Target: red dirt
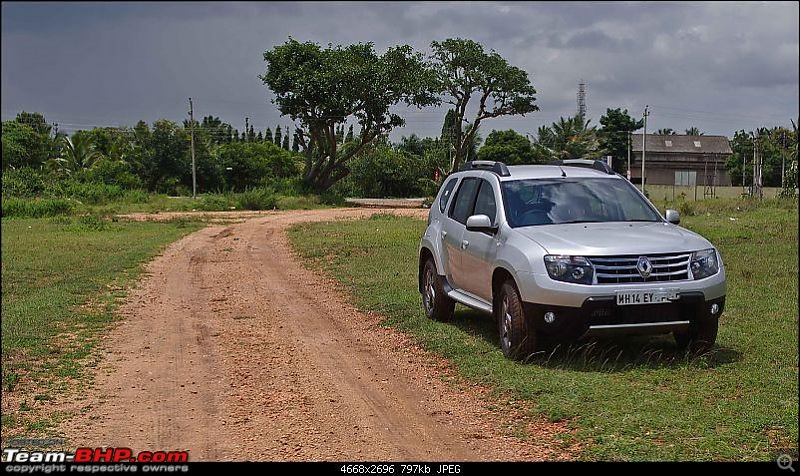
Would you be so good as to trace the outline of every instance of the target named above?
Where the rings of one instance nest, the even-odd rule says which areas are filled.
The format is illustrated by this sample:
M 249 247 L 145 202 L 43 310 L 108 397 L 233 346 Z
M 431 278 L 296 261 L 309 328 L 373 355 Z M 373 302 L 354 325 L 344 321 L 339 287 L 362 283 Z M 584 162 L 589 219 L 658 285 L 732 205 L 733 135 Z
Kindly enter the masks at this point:
M 424 217 L 426 210 L 333 209 L 299 212 L 272 213 L 229 226 L 209 226 L 173 244 L 148 266 L 149 275 L 132 291 L 120 311 L 125 318 L 106 338 L 104 362 L 89 397 L 92 409 L 64 424 L 63 429 L 75 446 L 122 446 L 140 450 L 189 450 L 190 460 L 533 460 L 570 458 L 554 437 L 567 431 L 563 425 L 531 419 L 501 403 L 496 411 L 486 408 L 497 404 L 486 389 L 464 383 L 442 359 L 422 350 L 401 332 L 380 326 L 381 316 L 359 311 L 349 304 L 333 281 L 304 269 L 288 247 L 285 231 L 291 224 L 306 221 L 361 218 L 380 212 Z M 510 435 L 521 428 L 529 435 L 525 440 Z

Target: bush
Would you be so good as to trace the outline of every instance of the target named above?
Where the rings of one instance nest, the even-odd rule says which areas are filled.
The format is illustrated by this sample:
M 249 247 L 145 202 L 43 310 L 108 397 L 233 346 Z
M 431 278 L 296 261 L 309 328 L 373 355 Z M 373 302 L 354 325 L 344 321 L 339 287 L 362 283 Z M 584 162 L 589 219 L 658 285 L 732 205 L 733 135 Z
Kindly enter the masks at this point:
M 8 169 L 2 172 L 2 197 L 33 197 L 41 194 L 45 188 L 44 178 L 40 172 L 31 168 L 26 167 L 19 169 Z
M 34 199 L 12 198 L 4 198 L 2 201 L 2 217 L 19 217 L 32 218 L 49 217 L 68 214 L 72 212 L 74 207 L 70 201 L 63 199 Z
M 679 213 L 683 216 L 691 216 L 695 214 L 695 207 L 693 202 L 687 201 L 680 201 L 678 204 L 678 209 Z
M 233 200 L 231 200 L 228 196 L 216 194 L 204 195 L 201 200 L 197 204 L 196 209 L 204 211 L 220 211 L 227 210 L 234 206 Z
M 82 173 L 83 179 L 87 182 L 92 182 L 118 186 L 123 189 L 134 189 L 142 187 L 142 183 L 138 176 L 133 174 L 131 165 L 125 161 L 119 160 L 113 160 L 104 158 L 97 162 L 89 169 Z
M 117 185 L 90 182 L 86 183 L 80 182 L 70 181 L 66 183 L 61 192 L 62 196 L 74 198 L 84 203 L 95 205 L 96 204 L 104 204 L 123 196 L 123 190 Z
M 146 191 L 141 189 L 137 189 L 133 190 L 128 190 L 124 192 L 122 200 L 127 203 L 147 203 L 150 199 L 150 197 Z
M 238 195 L 238 208 L 249 210 L 270 210 L 276 208 L 277 204 L 277 197 L 272 189 L 263 187 L 261 188 L 247 189 L 247 190 Z

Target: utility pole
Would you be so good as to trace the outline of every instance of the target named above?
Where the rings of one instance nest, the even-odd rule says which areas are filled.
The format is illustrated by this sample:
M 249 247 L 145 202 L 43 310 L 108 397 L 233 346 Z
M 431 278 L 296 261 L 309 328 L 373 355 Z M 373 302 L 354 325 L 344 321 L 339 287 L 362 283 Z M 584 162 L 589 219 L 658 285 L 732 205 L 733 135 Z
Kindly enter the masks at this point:
M 192 195 L 193 199 L 196 199 L 196 164 L 195 155 L 194 132 L 193 105 L 192 99 L 189 97 L 190 111 L 190 120 L 191 142 L 192 171 L 192 179 L 193 191 Z
M 644 124 L 644 128 L 642 150 L 642 162 L 641 185 L 641 190 L 644 195 L 645 193 L 645 164 L 646 146 L 647 124 L 647 119 L 649 115 L 649 105 L 646 105 L 643 115 Z
M 632 135 L 632 131 L 628 131 L 627 134 L 627 178 L 630 183 L 631 180 L 631 147 Z
M 743 196 L 746 192 L 747 194 L 746 179 L 745 181 L 746 175 L 746 156 L 743 152 L 742 157 L 742 188 L 743 188 L 742 192 Z M 754 134 L 751 131 L 750 134 L 753 139 L 753 147 L 755 148 Z
M 755 191 L 760 199 L 764 198 L 763 197 L 762 178 L 762 154 L 760 140 L 760 132 L 756 143 L 757 157 L 757 163 L 754 164 L 754 177 Z
M 786 130 L 782 128 L 781 133 L 781 141 L 782 163 L 781 188 L 784 189 L 785 187 L 785 151 L 786 147 L 785 143 L 786 139 Z

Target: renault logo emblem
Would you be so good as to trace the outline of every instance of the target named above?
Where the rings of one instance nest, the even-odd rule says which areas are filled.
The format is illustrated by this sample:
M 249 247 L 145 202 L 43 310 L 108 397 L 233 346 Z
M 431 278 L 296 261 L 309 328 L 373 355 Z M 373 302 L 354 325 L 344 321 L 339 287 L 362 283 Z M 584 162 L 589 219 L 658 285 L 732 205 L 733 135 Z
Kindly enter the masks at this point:
M 636 268 L 638 272 L 642 278 L 647 279 L 651 274 L 653 267 L 649 259 L 645 256 L 641 256 L 638 260 Z

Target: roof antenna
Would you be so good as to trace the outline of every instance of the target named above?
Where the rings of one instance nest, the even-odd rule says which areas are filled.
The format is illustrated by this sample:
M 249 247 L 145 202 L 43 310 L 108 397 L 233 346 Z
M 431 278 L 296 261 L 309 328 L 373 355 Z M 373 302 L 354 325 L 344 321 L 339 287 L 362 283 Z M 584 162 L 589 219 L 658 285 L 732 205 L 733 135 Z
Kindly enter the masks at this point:
M 565 172 L 561 166 L 562 165 L 558 165 L 561 172 L 561 176 L 562 178 L 566 178 L 567 176 Z

